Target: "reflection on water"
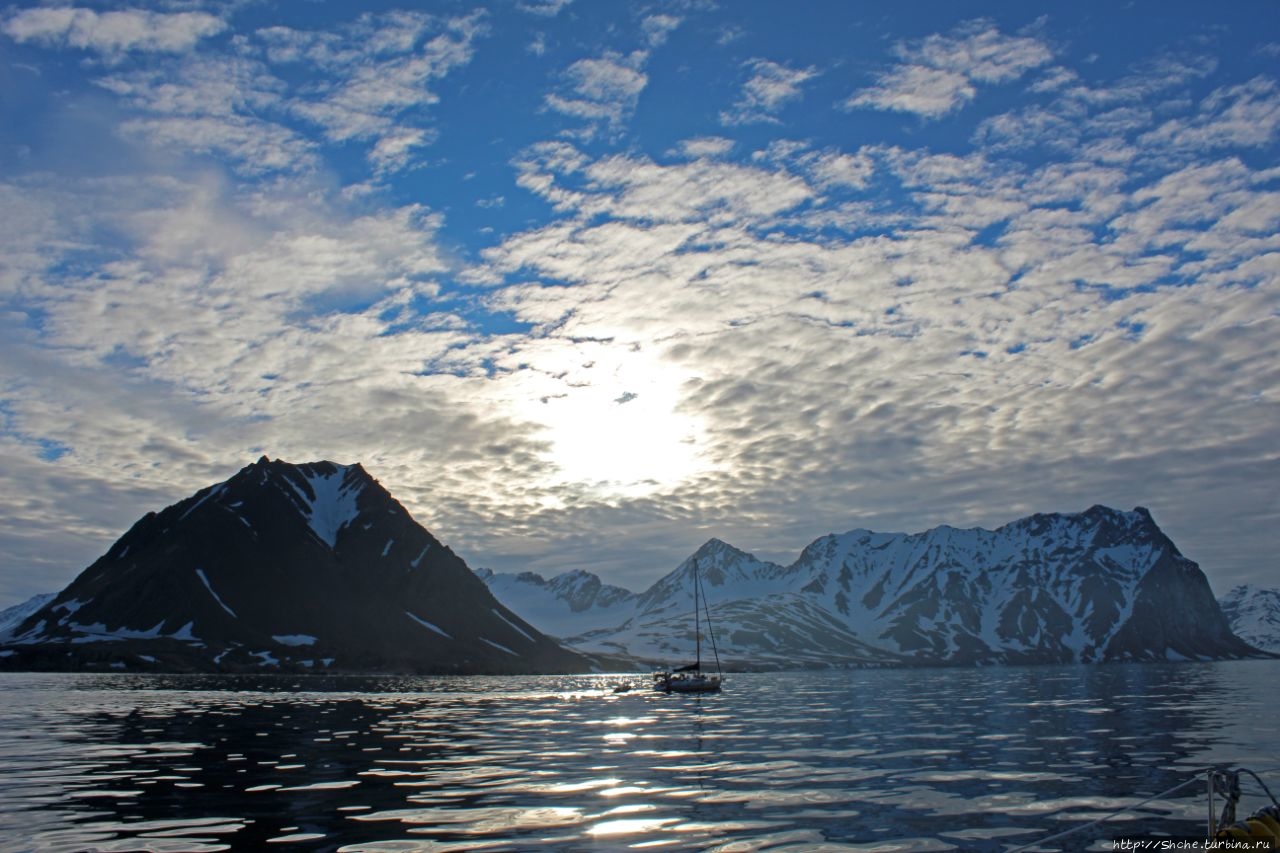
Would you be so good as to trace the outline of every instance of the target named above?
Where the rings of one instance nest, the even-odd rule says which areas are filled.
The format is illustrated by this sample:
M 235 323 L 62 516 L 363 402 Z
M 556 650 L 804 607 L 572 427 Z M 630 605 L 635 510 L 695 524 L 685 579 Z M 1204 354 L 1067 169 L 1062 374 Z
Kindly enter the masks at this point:
M 1199 833 L 1207 810 L 1200 789 L 1136 807 L 1207 764 L 1275 765 L 1280 754 L 1280 729 L 1269 711 L 1280 699 L 1280 661 L 1246 663 L 734 675 L 722 695 L 694 696 L 612 691 L 622 677 L 324 679 L 7 674 L 0 677 L 0 850 L 202 851 L 259 849 L 348 851 L 557 850 L 1006 850 L 1126 807 L 1122 818 L 1049 849 L 1100 849 L 1099 838 L 1117 835 Z

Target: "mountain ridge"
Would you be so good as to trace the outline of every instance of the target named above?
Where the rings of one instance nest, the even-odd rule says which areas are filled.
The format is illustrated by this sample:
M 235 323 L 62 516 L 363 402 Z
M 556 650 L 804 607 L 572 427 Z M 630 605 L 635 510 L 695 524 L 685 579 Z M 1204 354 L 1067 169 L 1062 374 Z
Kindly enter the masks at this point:
M 727 661 L 744 668 L 777 668 L 803 661 L 806 666 L 1046 663 L 1251 657 L 1259 652 L 1234 635 L 1198 566 L 1183 556 L 1143 506 L 1126 512 L 1096 504 L 1080 513 L 1037 513 L 991 529 L 941 526 L 917 534 L 881 533 L 861 528 L 814 539 L 787 567 L 763 561 L 718 539 L 710 539 L 674 570 L 642 592 L 614 597 L 608 609 L 579 611 L 572 623 L 556 624 L 554 609 L 542 603 L 536 625 L 578 650 L 626 654 L 644 663 L 666 663 L 692 653 L 692 566 L 698 563 L 705 597 Z M 489 572 L 488 581 L 510 605 L 519 607 L 521 584 Z
M 691 610 L 696 569 L 701 600 L 714 619 L 716 650 L 735 668 L 1002 664 L 1256 657 L 1280 624 L 1280 597 L 1236 589 L 1218 605 L 1199 566 L 1182 555 L 1143 506 L 1127 512 L 1096 505 L 1080 513 L 1036 513 L 990 530 L 942 525 L 919 533 L 882 533 L 860 528 L 816 538 L 788 566 L 766 561 L 714 537 L 650 587 L 636 594 L 580 569 L 547 578 L 531 572 L 504 574 L 471 568 L 405 510 L 360 464 L 289 463 L 264 457 L 228 478 L 136 522 L 62 592 L 0 613 L 0 666 L 7 668 L 122 668 L 236 671 L 269 667 L 301 671 L 478 672 L 586 671 L 601 665 L 669 663 L 691 657 L 694 640 Z M 1238 636 L 1231 626 L 1247 624 L 1256 632 Z

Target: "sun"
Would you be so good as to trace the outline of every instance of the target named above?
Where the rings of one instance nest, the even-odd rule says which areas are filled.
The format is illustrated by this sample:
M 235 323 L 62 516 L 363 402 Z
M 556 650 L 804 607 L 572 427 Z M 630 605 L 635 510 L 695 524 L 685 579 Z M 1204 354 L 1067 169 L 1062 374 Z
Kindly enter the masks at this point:
M 621 348 L 596 344 L 563 353 L 557 363 L 541 369 L 540 393 L 524 402 L 521 415 L 541 426 L 541 437 L 548 442 L 547 460 L 553 464 L 555 485 L 575 484 L 604 495 L 638 496 L 670 489 L 707 468 L 701 449 L 705 446 L 705 430 L 700 418 L 681 410 L 681 389 L 690 378 L 684 370 L 636 348 Z
M 543 421 L 552 444 L 550 456 L 563 480 L 627 494 L 645 493 L 672 486 L 696 472 L 698 465 L 696 428 L 691 420 L 676 413 L 674 395 L 658 381 L 632 382 L 611 386 L 576 388 L 563 397 L 549 400 Z

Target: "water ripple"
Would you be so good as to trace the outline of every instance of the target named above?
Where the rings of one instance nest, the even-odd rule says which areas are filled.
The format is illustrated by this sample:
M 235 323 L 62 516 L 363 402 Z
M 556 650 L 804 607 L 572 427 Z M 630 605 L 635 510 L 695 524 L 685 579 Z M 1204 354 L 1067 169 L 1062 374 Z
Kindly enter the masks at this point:
M 0 849 L 40 851 L 208 851 L 238 849 L 356 851 L 661 850 L 776 851 L 1004 850 L 1124 809 L 1109 825 L 1111 833 L 1198 833 L 1205 809 L 1200 792 L 1144 803 L 1203 765 L 1277 754 L 1280 735 L 1269 711 L 1280 699 L 1280 663 L 734 675 L 718 697 L 681 697 L 638 691 L 613 694 L 616 678 L 257 679 L 7 674 L 0 677 L 7 701 L 0 710 Z M 1080 837 L 1048 849 L 1089 850 L 1105 832 Z

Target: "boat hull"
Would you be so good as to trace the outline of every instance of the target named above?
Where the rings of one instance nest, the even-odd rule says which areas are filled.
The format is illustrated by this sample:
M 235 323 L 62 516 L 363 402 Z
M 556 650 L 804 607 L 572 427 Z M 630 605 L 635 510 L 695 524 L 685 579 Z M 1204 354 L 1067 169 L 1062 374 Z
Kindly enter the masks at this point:
M 694 674 L 679 674 L 661 674 L 655 678 L 655 689 L 663 692 L 674 693 L 712 693 L 721 691 L 721 676 L 715 675 L 698 673 Z

